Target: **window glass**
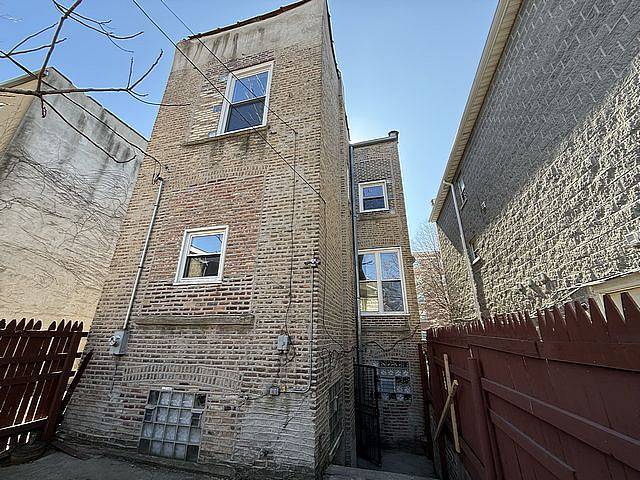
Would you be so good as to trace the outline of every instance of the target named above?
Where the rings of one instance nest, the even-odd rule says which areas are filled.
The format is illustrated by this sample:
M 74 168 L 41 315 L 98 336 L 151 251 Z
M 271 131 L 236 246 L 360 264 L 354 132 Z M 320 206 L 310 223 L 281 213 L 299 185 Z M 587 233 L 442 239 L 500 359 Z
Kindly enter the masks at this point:
M 385 312 L 393 311 L 394 312 L 399 312 L 404 311 L 403 296 L 401 281 L 384 281 L 382 285 L 383 307 Z
M 383 280 L 394 279 L 400 279 L 400 273 L 398 256 L 396 252 L 385 252 L 380 254 L 381 266 L 382 278 Z
M 234 103 L 254 99 L 258 97 L 264 97 L 266 94 L 268 79 L 268 72 L 262 72 L 257 74 L 235 80 L 232 101 Z
M 366 254 L 362 255 L 359 255 L 359 276 L 360 280 L 374 280 L 377 278 L 375 258 L 375 254 Z
M 370 186 L 364 186 L 362 190 L 363 190 L 363 197 L 365 198 L 378 197 L 384 197 L 384 190 L 382 185 L 374 185 Z
M 229 132 L 251 127 L 261 125 L 263 120 L 264 108 L 265 101 L 263 97 L 262 99 L 236 105 L 231 105 L 229 111 L 229 115 L 226 132 Z
M 385 202 L 383 197 L 379 197 L 381 198 L 364 198 L 363 201 L 363 206 L 365 211 L 369 210 L 384 209 L 385 207 Z
M 220 259 L 220 255 L 215 255 L 211 256 L 188 256 L 185 263 L 184 277 L 187 278 L 218 276 Z
M 214 234 L 212 235 L 192 236 L 190 244 L 190 254 L 202 254 L 221 253 L 223 234 Z
M 360 307 L 361 311 L 366 312 L 378 312 L 379 308 L 378 291 L 376 282 L 360 282 Z

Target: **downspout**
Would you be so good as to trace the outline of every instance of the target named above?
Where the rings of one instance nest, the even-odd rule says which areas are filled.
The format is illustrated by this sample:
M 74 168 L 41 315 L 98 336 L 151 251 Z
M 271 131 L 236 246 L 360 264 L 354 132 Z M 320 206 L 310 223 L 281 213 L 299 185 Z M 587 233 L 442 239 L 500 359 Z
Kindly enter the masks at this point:
M 155 180 L 158 184 L 158 188 L 151 218 L 148 228 L 142 252 L 140 258 L 135 279 L 123 325 L 121 330 L 127 330 L 130 319 L 135 298 L 137 291 L 143 268 L 145 259 L 149 244 L 151 235 L 156 218 L 164 183 L 163 178 L 159 176 Z
M 460 239 L 462 244 L 463 254 L 465 258 L 469 277 L 471 283 L 474 305 L 475 312 L 479 320 L 481 317 L 481 312 L 477 292 L 477 287 L 473 273 L 472 266 L 468 253 L 467 244 L 465 237 L 459 209 L 454 185 L 451 183 L 444 180 L 441 183 L 449 187 L 453 200 L 459 232 Z
M 349 145 L 349 162 L 350 184 L 350 196 L 352 215 L 353 257 L 354 259 L 354 285 L 355 299 L 354 306 L 356 322 L 356 363 L 360 364 L 361 354 L 361 317 L 359 305 L 360 301 L 360 295 L 358 277 L 358 252 L 357 229 L 357 213 L 355 197 L 355 174 L 353 146 Z

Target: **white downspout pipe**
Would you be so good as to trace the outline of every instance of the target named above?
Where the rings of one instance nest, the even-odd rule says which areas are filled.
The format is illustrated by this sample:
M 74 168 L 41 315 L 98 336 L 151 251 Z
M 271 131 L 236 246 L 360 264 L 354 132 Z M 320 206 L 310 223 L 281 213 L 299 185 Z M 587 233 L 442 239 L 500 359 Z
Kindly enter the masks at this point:
M 477 288 L 472 268 L 472 264 L 469 255 L 468 256 L 467 244 L 462 223 L 454 184 L 443 180 L 442 183 L 449 187 L 453 200 L 459 232 L 460 239 L 462 244 L 463 254 L 465 258 L 469 277 L 471 283 L 474 306 L 477 318 L 481 319 L 481 312 L 477 292 Z

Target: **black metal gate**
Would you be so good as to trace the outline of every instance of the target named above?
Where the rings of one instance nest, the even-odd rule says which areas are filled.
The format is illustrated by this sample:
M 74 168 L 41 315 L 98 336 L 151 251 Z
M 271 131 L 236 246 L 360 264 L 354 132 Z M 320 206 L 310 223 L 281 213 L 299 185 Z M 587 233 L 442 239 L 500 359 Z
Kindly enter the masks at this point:
M 375 366 L 355 364 L 355 369 L 356 422 L 357 438 L 357 452 L 359 456 L 379 466 L 381 465 L 380 432 L 378 398 L 377 370 Z

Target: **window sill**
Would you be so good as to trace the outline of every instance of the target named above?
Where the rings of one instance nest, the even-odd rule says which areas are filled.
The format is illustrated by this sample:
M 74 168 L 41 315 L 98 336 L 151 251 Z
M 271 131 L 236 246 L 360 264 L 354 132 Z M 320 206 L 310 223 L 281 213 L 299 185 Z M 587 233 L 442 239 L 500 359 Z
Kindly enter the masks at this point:
M 410 312 L 360 312 L 360 315 L 364 317 L 396 317 L 403 316 L 401 317 L 410 316 Z
M 363 214 L 381 212 L 388 212 L 389 210 L 389 208 L 383 208 L 379 209 L 363 210 L 362 209 L 359 213 Z
M 173 282 L 173 286 L 187 286 L 210 285 L 216 285 L 222 283 L 222 278 L 214 278 L 216 279 L 198 280 L 179 280 Z
M 238 130 L 232 132 L 228 132 L 205 138 L 193 140 L 188 140 L 182 143 L 183 146 L 192 146 L 196 145 L 205 144 L 232 137 L 237 136 L 243 136 L 258 132 L 267 132 L 268 128 L 268 124 L 260 126 Z

